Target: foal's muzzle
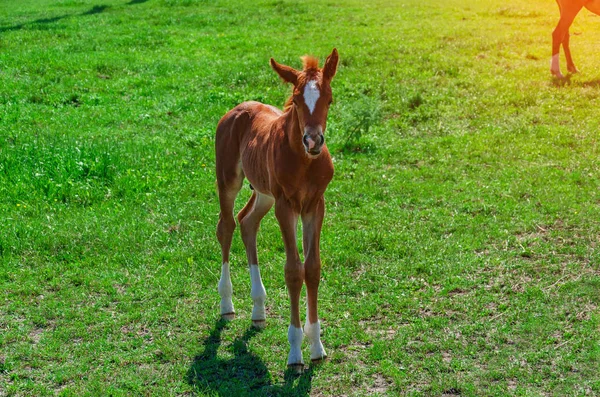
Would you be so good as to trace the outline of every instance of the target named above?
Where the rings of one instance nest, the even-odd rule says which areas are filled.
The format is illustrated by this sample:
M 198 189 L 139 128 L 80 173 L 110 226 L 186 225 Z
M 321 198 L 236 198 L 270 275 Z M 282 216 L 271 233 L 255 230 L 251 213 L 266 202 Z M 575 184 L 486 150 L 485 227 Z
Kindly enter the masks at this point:
M 303 143 L 305 147 L 306 152 L 312 155 L 317 155 L 321 153 L 325 140 L 325 138 L 322 132 L 322 128 L 320 127 L 305 127 L 305 131 L 303 137 Z

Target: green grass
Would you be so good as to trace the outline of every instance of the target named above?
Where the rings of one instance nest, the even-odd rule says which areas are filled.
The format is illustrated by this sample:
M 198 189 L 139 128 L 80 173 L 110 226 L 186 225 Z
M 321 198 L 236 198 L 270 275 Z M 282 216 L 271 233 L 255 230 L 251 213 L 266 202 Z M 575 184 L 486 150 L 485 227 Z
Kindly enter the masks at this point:
M 0 1 L 0 396 L 43 395 L 375 395 L 600 395 L 600 191 L 598 18 L 584 11 L 573 24 L 572 49 L 581 74 L 559 83 L 549 73 L 550 34 L 558 18 L 557 4 L 540 0 L 468 2 L 464 0 L 351 1 L 51 0 Z M 337 172 L 326 194 L 327 210 L 322 239 L 323 276 L 320 293 L 320 313 L 329 360 L 296 378 L 286 373 L 288 304 L 283 275 L 283 244 L 273 214 L 264 219 L 259 238 L 259 254 L 267 295 L 268 327 L 260 333 L 250 329 L 250 284 L 242 241 L 236 232 L 232 253 L 234 296 L 238 317 L 229 324 L 219 322 L 220 249 L 215 236 L 218 206 L 215 188 L 213 139 L 216 123 L 227 110 L 247 99 L 282 106 L 290 91 L 267 65 L 270 57 L 299 68 L 299 56 L 309 53 L 324 58 L 335 46 L 341 57 L 327 133 Z M 251 192 L 246 185 L 236 204 L 240 209 Z

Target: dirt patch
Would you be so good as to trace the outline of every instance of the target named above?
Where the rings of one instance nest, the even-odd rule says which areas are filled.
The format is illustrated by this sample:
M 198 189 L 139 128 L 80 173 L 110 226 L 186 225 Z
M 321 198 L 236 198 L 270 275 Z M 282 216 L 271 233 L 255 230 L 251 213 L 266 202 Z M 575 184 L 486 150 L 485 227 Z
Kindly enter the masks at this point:
M 447 351 L 442 351 L 442 358 L 443 362 L 448 363 L 450 363 L 452 360 L 452 355 Z
M 543 225 L 536 225 L 531 229 L 518 232 L 514 234 L 515 241 L 506 243 L 502 250 L 510 250 L 519 251 L 519 257 L 532 262 L 538 262 L 547 259 L 550 255 L 554 257 L 563 257 L 563 263 L 574 262 L 588 264 L 589 260 L 588 255 L 582 255 L 577 253 L 575 248 L 584 242 L 588 248 L 588 252 L 596 247 L 600 241 L 600 236 L 574 225 L 566 225 L 562 220 L 558 219 L 553 224 Z
M 35 327 L 29 334 L 29 337 L 31 341 L 35 344 L 38 344 L 40 341 L 45 330 L 44 328 Z
M 340 346 L 338 350 L 343 353 L 346 358 L 346 361 L 351 362 L 359 366 L 363 367 L 367 364 L 361 359 L 366 355 L 366 350 L 371 346 L 371 342 L 358 342 L 351 345 Z
M 373 316 L 359 320 L 360 327 L 370 336 L 379 340 L 391 340 L 395 338 L 399 330 L 403 327 L 409 326 L 411 324 L 399 318 L 396 319 L 396 316 L 390 315 L 386 313 L 379 312 Z M 390 318 L 395 318 L 394 324 L 390 324 Z
M 127 287 L 128 286 L 116 283 L 112 285 L 118 293 L 120 295 L 125 295 L 127 290 Z
M 141 338 L 147 343 L 153 343 L 153 335 L 150 329 L 146 325 L 142 324 L 128 324 L 130 325 L 125 325 L 120 328 L 122 334 L 128 337 Z
M 450 389 L 444 391 L 442 395 L 444 397 L 449 397 L 454 396 L 461 395 L 461 391 L 458 389 L 454 388 L 450 388 Z
M 385 394 L 390 388 L 392 383 L 385 378 L 382 374 L 376 373 L 372 377 L 373 381 L 371 385 L 367 389 L 367 395 L 378 394 Z
M 457 287 L 458 288 L 453 288 L 453 289 L 448 291 L 448 296 L 452 297 L 455 296 L 459 296 L 468 294 L 470 292 L 469 290 Z

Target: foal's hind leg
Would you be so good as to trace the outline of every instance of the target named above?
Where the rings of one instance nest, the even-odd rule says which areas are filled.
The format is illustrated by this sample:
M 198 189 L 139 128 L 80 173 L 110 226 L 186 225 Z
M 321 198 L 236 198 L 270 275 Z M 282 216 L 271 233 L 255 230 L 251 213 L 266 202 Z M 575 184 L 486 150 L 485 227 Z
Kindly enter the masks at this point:
M 227 172 L 217 172 L 220 209 L 219 219 L 217 227 L 217 236 L 221 246 L 222 252 L 222 262 L 221 277 L 218 286 L 218 290 L 221 297 L 220 307 L 221 317 L 226 320 L 234 319 L 235 313 L 232 298 L 232 285 L 230 276 L 229 261 L 229 256 L 232 239 L 236 224 L 233 215 L 233 211 L 235 199 L 242 185 L 243 175 L 240 168 L 236 168 Z
M 258 265 L 256 239 L 261 220 L 271 208 L 274 202 L 272 197 L 254 191 L 249 201 L 238 215 L 242 237 L 246 249 L 252 285 L 251 290 L 251 296 L 253 300 L 252 322 L 254 327 L 259 328 L 264 328 L 266 319 L 265 308 L 266 291 L 262 282 Z

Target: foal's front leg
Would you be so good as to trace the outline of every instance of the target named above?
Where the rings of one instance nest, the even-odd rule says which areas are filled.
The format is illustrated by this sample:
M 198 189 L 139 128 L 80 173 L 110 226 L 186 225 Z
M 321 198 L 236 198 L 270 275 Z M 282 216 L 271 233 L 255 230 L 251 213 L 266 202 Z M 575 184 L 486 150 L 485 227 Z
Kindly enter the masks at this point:
M 311 347 L 311 360 L 314 362 L 322 360 L 326 357 L 326 353 L 320 339 L 320 323 L 318 319 L 317 309 L 318 291 L 320 280 L 321 271 L 320 248 L 320 236 L 324 213 L 324 200 L 322 196 L 314 206 L 310 207 L 302 214 L 303 232 L 303 242 L 305 261 L 305 281 L 307 289 L 307 316 L 304 328 L 304 332 L 309 340 Z
M 291 314 L 288 332 L 288 340 L 290 344 L 290 351 L 288 357 L 288 366 L 297 371 L 301 371 L 304 367 L 301 349 L 303 334 L 300 321 L 299 308 L 299 300 L 304 277 L 304 267 L 300 260 L 296 240 L 296 234 L 298 219 L 298 214 L 285 199 L 279 199 L 275 205 L 275 213 L 279 223 L 283 238 L 286 254 L 285 275 L 285 279 L 290 299 L 290 310 Z

